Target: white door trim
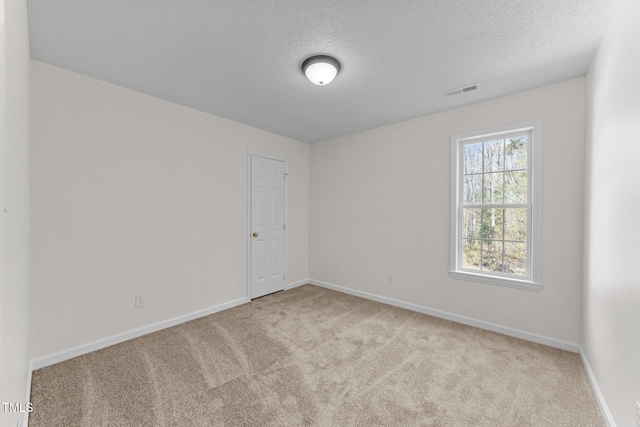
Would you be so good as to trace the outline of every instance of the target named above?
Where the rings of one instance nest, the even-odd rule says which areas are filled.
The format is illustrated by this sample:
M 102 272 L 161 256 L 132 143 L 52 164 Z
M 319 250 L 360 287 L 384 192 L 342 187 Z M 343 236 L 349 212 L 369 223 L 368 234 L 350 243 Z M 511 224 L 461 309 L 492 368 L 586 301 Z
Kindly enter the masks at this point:
M 251 221 L 251 160 L 252 156 L 256 156 L 283 162 L 285 174 L 284 195 L 284 222 L 285 226 L 284 235 L 284 285 L 286 290 L 287 284 L 287 266 L 288 238 L 289 225 L 288 224 L 288 160 L 285 158 L 274 156 L 273 155 L 249 150 L 247 153 L 247 223 L 246 234 L 247 256 L 247 297 L 250 302 L 251 298 L 251 261 L 251 230 L 252 226 Z

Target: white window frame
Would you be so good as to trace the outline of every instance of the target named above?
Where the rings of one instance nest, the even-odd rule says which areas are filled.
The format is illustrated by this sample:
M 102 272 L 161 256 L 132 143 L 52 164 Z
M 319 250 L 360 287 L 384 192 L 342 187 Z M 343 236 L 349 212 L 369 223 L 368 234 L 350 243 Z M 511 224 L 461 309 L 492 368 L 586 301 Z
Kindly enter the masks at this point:
M 451 136 L 451 195 L 450 268 L 449 273 L 451 278 L 536 291 L 542 289 L 541 265 L 542 257 L 542 141 L 543 132 L 541 119 L 519 123 L 481 130 L 456 134 Z M 527 276 L 513 275 L 497 272 L 488 272 L 471 270 L 462 268 L 462 257 L 463 181 L 463 146 L 474 141 L 483 141 L 522 132 L 531 132 L 531 140 L 527 145 L 527 188 L 528 194 L 526 206 L 528 211 L 527 250 Z

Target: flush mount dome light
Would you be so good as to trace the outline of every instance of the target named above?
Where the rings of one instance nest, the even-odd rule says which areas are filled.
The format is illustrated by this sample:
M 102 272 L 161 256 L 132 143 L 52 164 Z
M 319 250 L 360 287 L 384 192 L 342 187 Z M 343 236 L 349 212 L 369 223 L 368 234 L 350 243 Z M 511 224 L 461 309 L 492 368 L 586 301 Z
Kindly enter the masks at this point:
M 340 63 L 335 58 L 324 55 L 317 55 L 307 58 L 302 64 L 302 71 L 311 82 L 317 85 L 326 85 L 332 81 L 340 70 Z

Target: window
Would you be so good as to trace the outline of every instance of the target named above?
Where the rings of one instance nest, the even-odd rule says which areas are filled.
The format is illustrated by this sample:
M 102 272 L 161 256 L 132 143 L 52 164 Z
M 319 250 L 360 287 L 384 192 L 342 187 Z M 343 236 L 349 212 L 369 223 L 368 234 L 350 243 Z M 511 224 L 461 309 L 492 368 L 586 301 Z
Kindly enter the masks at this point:
M 535 290 L 540 289 L 541 257 L 541 151 L 542 124 L 540 120 L 501 128 L 452 136 L 451 257 L 450 275 L 454 278 Z

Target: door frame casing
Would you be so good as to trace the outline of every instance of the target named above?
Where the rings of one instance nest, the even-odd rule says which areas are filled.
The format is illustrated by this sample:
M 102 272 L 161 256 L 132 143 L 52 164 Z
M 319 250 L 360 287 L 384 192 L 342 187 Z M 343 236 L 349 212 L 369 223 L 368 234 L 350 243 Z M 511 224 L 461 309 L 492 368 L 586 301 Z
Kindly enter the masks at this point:
M 289 231 L 288 222 L 288 159 L 264 153 L 248 150 L 247 155 L 247 226 L 246 230 L 247 246 L 247 299 L 252 300 L 252 271 L 251 242 L 252 224 L 251 219 L 252 173 L 252 157 L 256 156 L 276 161 L 280 161 L 284 163 L 284 171 L 285 175 L 284 186 L 284 195 L 283 199 L 284 207 L 284 213 L 283 217 L 285 226 L 284 233 L 284 252 L 283 256 L 284 260 L 284 283 L 283 285 L 285 290 L 287 286 L 287 281 L 286 277 L 287 271 L 287 261 L 288 231 Z

